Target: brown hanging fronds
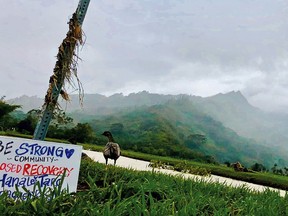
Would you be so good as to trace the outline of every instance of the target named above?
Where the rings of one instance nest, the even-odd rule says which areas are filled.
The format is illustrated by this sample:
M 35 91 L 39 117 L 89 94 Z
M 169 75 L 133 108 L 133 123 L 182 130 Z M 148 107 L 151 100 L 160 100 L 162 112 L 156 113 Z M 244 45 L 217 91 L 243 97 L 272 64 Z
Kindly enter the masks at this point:
M 63 90 L 62 91 L 61 89 L 60 94 L 64 100 L 69 101 L 70 101 L 70 98 L 68 94 L 66 94 L 68 93 Z
M 77 72 L 77 67 L 79 58 L 78 55 L 79 46 L 83 44 L 83 33 L 80 25 L 77 18 L 76 13 L 74 13 L 68 23 L 69 25 L 69 30 L 65 38 L 61 44 L 58 49 L 57 60 L 54 68 L 53 73 L 49 80 L 49 87 L 46 94 L 45 99 L 45 105 L 51 104 L 54 106 L 58 105 L 57 100 L 60 93 L 64 100 L 69 101 L 69 96 L 65 90 L 67 84 L 73 88 L 79 90 L 79 101 L 82 106 L 84 94 L 83 86 L 78 77 Z

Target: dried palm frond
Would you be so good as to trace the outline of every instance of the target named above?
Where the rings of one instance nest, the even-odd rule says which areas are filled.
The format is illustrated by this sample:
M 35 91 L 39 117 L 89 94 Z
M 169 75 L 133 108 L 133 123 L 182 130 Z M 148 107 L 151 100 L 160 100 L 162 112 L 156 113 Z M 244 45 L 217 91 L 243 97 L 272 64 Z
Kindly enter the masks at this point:
M 83 97 L 84 93 L 82 84 L 79 79 L 77 73 L 77 66 L 79 58 L 78 55 L 78 49 L 80 45 L 83 45 L 83 33 L 80 25 L 77 18 L 76 13 L 73 13 L 72 17 L 68 23 L 69 25 L 69 30 L 65 38 L 61 44 L 58 49 L 57 60 L 53 71 L 53 75 L 50 78 L 49 83 L 49 87 L 46 94 L 45 99 L 44 105 L 50 105 L 54 106 L 58 105 L 57 100 L 60 93 L 65 101 L 69 101 L 69 96 L 66 91 L 63 90 L 67 84 L 71 86 L 79 91 L 79 101 L 82 106 Z M 76 83 L 74 82 L 76 78 Z
M 68 93 L 63 90 L 61 90 L 60 93 L 63 99 L 67 101 L 70 101 L 70 98 L 68 94 L 66 94 Z

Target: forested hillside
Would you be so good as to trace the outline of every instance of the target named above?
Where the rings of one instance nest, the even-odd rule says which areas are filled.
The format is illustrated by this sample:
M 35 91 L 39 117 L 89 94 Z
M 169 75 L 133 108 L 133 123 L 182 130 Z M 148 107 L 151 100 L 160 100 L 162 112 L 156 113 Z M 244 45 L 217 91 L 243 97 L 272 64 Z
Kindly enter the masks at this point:
M 287 115 L 282 114 L 278 113 L 267 113 L 258 108 L 251 106 L 244 96 L 239 92 L 231 92 L 226 94 L 218 94 L 214 96 L 205 98 L 201 98 L 201 100 L 193 100 L 197 106 L 203 110 L 203 112 L 211 116 L 215 119 L 223 123 L 223 125 L 232 129 L 242 136 L 254 139 L 263 145 L 268 146 L 272 146 L 277 148 L 281 151 L 288 151 L 288 144 L 287 146 L 288 134 L 284 131 L 288 131 L 288 119 Z
M 211 161 L 215 160 L 221 162 L 233 162 L 240 161 L 247 165 L 251 165 L 257 162 L 269 167 L 272 167 L 274 163 L 279 163 L 280 155 L 276 155 L 275 151 L 267 147 L 263 147 L 254 141 L 241 137 L 230 129 L 223 126 L 223 124 L 215 120 L 202 112 L 188 99 L 182 98 L 183 99 L 172 100 L 164 104 L 138 108 L 133 111 L 120 112 L 115 114 L 97 118 L 88 122 L 98 135 L 104 130 L 110 130 L 123 147 L 127 149 L 160 155 L 171 155 L 177 157 L 191 158 L 200 157 L 200 153 L 207 156 L 205 158 Z M 187 150 L 188 148 L 194 151 Z
M 200 110 L 214 119 L 221 122 L 225 126 L 235 131 L 238 135 L 256 140 L 260 144 L 277 148 L 279 152 L 288 151 L 288 144 L 287 146 L 288 135 L 286 131 L 288 130 L 288 116 L 280 113 L 267 113 L 258 108 L 251 106 L 244 96 L 239 92 L 234 91 L 224 94 L 219 94 L 209 97 L 201 97 L 190 95 L 166 95 L 149 93 L 146 90 L 138 93 L 132 93 L 126 96 L 122 94 L 115 94 L 109 97 L 98 94 L 85 94 L 83 107 L 80 107 L 78 95 L 71 95 L 71 102 L 65 103 L 60 101 L 61 107 L 68 113 L 72 113 L 76 121 L 80 121 L 84 118 L 90 119 L 89 115 L 96 116 L 110 115 L 124 110 L 128 111 L 143 106 L 151 106 L 160 104 L 164 104 L 171 100 L 175 100 L 185 98 L 189 100 Z M 7 101 L 11 104 L 21 105 L 24 112 L 28 112 L 32 109 L 40 109 L 44 100 L 36 97 L 21 96 Z
M 85 94 L 83 109 L 79 104 L 77 95 L 72 95 L 70 103 L 65 104 L 61 103 L 62 108 L 73 118 L 75 124 L 81 123 L 75 131 L 88 127 L 84 123 L 89 122 L 94 131 L 95 138 L 93 142 L 98 143 L 106 142 L 99 134 L 107 129 L 112 130 L 117 138 L 122 143 L 123 148 L 161 155 L 172 155 L 176 157 L 195 158 L 208 161 L 231 162 L 240 161 L 245 164 L 262 163 L 269 167 L 273 166 L 276 162 L 279 166 L 287 166 L 285 153 L 288 148 L 286 142 L 288 138 L 285 130 L 288 126 L 285 116 L 278 117 L 278 115 L 266 113 L 250 105 L 243 95 L 239 92 L 232 92 L 205 98 L 188 95 L 168 95 L 154 94 L 145 91 L 125 96 L 121 94 L 116 94 L 109 97 L 97 94 Z M 21 97 L 8 101 L 13 104 L 19 104 L 23 106 L 23 110 L 27 109 L 27 104 L 35 106 L 39 103 L 37 108 L 41 107 L 41 100 L 34 97 Z M 70 134 L 75 134 L 73 130 L 68 132 L 51 125 L 48 135 L 69 139 Z M 74 136 L 70 140 L 76 140 Z

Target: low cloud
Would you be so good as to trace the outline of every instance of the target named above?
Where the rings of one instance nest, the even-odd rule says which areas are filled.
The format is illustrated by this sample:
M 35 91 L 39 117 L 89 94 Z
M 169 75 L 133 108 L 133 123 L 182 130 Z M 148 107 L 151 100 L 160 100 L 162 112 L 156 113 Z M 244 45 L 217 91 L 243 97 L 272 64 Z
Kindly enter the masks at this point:
M 267 110 L 285 110 L 288 106 L 288 92 L 286 88 L 288 80 L 285 75 L 288 68 L 288 39 L 288 19 L 287 2 L 279 0 L 231 1 L 222 0 L 216 1 L 205 0 L 201 1 L 182 0 L 136 1 L 129 0 L 109 1 L 91 1 L 83 26 L 86 36 L 86 44 L 79 52 L 79 56 L 84 60 L 79 62 L 78 74 L 83 84 L 86 93 L 97 93 L 110 94 L 121 92 L 127 94 L 134 92 L 145 90 L 152 92 L 175 94 L 182 93 L 203 96 L 209 96 L 220 92 L 224 93 L 235 90 L 240 90 L 252 104 Z M 64 38 L 68 29 L 67 22 L 77 7 L 78 1 L 62 0 L 45 1 L 3 0 L 0 17 L 1 49 L 0 57 L 1 65 L 1 93 L 11 98 L 22 94 L 44 96 L 48 86 L 48 80 L 52 72 L 56 59 L 57 49 Z

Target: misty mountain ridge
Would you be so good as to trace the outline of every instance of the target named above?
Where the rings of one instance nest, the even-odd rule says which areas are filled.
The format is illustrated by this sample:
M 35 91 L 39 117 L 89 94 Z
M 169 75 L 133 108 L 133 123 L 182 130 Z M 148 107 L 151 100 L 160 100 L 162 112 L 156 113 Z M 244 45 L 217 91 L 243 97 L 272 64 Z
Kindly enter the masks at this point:
M 180 152 L 186 152 L 192 155 L 199 153 L 207 156 L 198 157 L 213 161 L 213 157 L 217 161 L 223 163 L 227 161 L 239 161 L 248 166 L 256 163 L 261 163 L 268 167 L 272 167 L 276 163 L 281 166 L 286 166 L 288 163 L 285 159 L 286 155 L 272 148 L 264 146 L 252 140 L 240 136 L 232 130 L 226 127 L 220 122 L 205 114 L 194 104 L 188 99 L 184 97 L 174 100 L 169 100 L 168 103 L 149 106 L 142 106 L 129 110 L 125 110 L 111 115 L 97 116 L 90 116 L 86 120 L 93 128 L 97 135 L 101 130 L 110 130 L 117 138 L 124 148 L 132 148 L 133 150 L 165 156 L 167 152 L 177 157 L 181 155 L 178 149 L 182 149 Z M 195 141 L 193 137 L 206 136 L 207 142 Z M 191 150 L 195 153 L 190 152 Z
M 203 97 L 184 94 L 174 95 L 167 95 L 150 93 L 146 91 L 136 93 L 132 93 L 126 96 L 120 93 L 108 97 L 100 94 L 85 94 L 84 99 L 83 108 L 80 107 L 78 95 L 71 95 L 71 101 L 67 103 L 60 100 L 61 107 L 73 116 L 76 121 L 81 121 L 86 118 L 89 119 L 93 116 L 97 116 L 112 115 L 121 111 L 133 111 L 135 108 L 143 106 L 163 105 L 171 101 L 183 99 L 187 100 L 203 113 L 222 123 L 226 127 L 231 129 L 241 136 L 252 139 L 265 146 L 271 146 L 287 151 L 288 149 L 287 143 L 288 137 L 287 131 L 288 127 L 288 117 L 285 115 L 276 114 L 265 112 L 249 104 L 247 100 L 240 91 L 234 91 L 224 94 L 220 93 L 216 95 L 208 97 Z M 22 96 L 8 101 L 10 103 L 22 105 L 22 110 L 26 112 L 32 109 L 41 108 L 44 100 L 37 97 Z
M 226 94 L 220 93 L 214 96 L 208 97 L 207 98 L 198 96 L 184 94 L 172 95 L 170 94 L 166 95 L 162 94 L 150 93 L 147 91 L 142 91 L 137 93 L 131 93 L 125 97 L 122 93 L 117 93 L 110 96 L 107 96 L 99 94 L 84 94 L 84 100 L 83 107 L 80 106 L 79 101 L 79 96 L 75 94 L 70 95 L 70 102 L 63 101 L 60 96 L 59 98 L 60 104 L 62 108 L 68 112 L 81 111 L 88 113 L 93 110 L 93 114 L 95 114 L 94 111 L 100 108 L 105 107 L 117 108 L 118 107 L 124 108 L 126 107 L 149 106 L 166 103 L 167 101 L 182 98 L 188 98 L 194 101 L 213 100 L 217 100 L 221 101 L 229 100 L 233 103 L 238 103 L 239 105 L 243 101 L 247 104 L 249 103 L 239 90 L 238 92 L 233 91 Z M 36 96 L 30 96 L 24 95 L 19 97 L 7 100 L 7 102 L 11 104 L 18 104 L 22 106 L 22 111 L 27 112 L 33 109 L 40 109 L 45 100 Z

